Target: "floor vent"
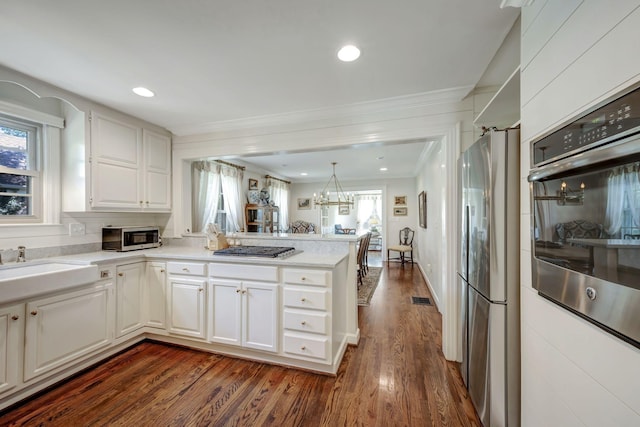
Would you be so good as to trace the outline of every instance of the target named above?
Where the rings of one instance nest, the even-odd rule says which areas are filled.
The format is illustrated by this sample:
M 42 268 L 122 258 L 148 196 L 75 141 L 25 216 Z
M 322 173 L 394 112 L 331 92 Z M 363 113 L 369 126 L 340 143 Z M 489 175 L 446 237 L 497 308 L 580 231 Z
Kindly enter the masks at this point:
M 413 304 L 422 305 L 432 305 L 430 298 L 426 297 L 419 297 L 413 296 L 412 298 L 412 302 Z

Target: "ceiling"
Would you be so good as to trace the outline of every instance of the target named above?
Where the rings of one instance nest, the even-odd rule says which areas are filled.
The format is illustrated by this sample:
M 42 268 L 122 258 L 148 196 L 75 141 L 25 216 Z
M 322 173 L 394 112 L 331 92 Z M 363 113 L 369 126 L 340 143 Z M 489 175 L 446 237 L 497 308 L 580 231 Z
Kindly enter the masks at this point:
M 453 88 L 474 88 L 520 13 L 517 8 L 500 8 L 501 0 L 332 0 L 312 1 L 290 0 L 251 0 L 233 1 L 211 0 L 55 0 L 2 0 L 0 7 L 0 64 L 181 134 L 190 127 L 201 129 L 216 123 L 295 112 L 309 111 Z M 344 44 L 357 44 L 363 52 L 359 60 L 349 63 L 339 62 L 336 57 L 337 50 Z M 130 91 L 135 86 L 146 86 L 157 94 L 152 98 L 141 98 Z M 283 154 L 274 159 L 260 159 L 279 164 L 301 164 L 302 158 L 283 158 Z M 353 168 L 356 164 L 347 153 L 335 153 L 336 161 L 347 160 Z M 483 85 L 501 84 L 485 74 Z M 390 159 L 394 153 L 386 152 L 384 156 Z M 408 144 L 404 149 L 414 155 Z M 366 166 L 370 171 L 377 162 Z
M 296 183 L 307 182 L 326 182 L 332 174 L 332 163 L 336 162 L 336 175 L 340 182 L 363 179 L 388 179 L 413 177 L 417 175 L 416 167 L 424 157 L 429 146 L 429 142 L 412 140 L 389 143 L 361 144 L 342 149 L 314 151 L 278 153 L 256 156 L 244 156 L 240 159 L 232 157 L 229 161 L 248 166 L 252 166 L 277 175 Z M 379 170 L 387 167 L 386 171 Z

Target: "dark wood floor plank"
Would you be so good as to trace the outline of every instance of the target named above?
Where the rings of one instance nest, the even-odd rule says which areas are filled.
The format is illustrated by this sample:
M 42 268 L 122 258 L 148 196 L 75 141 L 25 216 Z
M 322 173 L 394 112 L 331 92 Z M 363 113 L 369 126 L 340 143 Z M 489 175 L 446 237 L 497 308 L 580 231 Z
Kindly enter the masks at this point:
M 381 281 L 368 307 L 359 307 L 360 344 L 356 347 L 349 347 L 335 377 L 316 374 L 146 341 L 63 383 L 9 411 L 0 414 L 0 425 L 31 426 L 281 426 L 480 426 L 479 422 L 459 374 L 458 363 L 445 361 L 441 347 L 441 317 L 435 306 L 411 304 L 411 296 L 432 297 L 416 266 L 391 263 L 383 269 Z

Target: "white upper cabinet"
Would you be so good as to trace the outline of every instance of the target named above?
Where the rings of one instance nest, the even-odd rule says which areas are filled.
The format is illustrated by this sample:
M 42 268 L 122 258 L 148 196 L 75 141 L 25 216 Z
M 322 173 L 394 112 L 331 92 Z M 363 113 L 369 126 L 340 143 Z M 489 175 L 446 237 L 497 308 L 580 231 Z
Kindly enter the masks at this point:
M 91 125 L 91 206 L 97 208 L 113 208 L 138 209 L 143 207 L 142 192 L 142 129 L 93 112 L 90 117 Z
M 170 210 L 171 206 L 171 196 L 170 192 L 171 184 L 171 140 L 169 136 L 160 134 L 146 129 L 142 129 L 143 141 L 143 197 L 144 204 L 143 208 L 147 210 Z
M 62 146 L 62 202 L 64 211 L 147 212 L 169 212 L 171 208 L 171 135 L 158 130 L 151 130 L 135 119 L 115 114 L 111 115 L 93 110 L 89 113 L 88 123 L 90 132 L 74 131 L 72 126 L 65 130 Z

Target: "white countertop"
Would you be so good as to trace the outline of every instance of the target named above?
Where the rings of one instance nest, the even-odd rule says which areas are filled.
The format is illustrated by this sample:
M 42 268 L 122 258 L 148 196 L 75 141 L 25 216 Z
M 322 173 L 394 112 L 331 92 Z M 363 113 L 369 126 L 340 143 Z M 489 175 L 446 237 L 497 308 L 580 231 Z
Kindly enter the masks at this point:
M 276 258 L 230 256 L 214 256 L 210 250 L 190 247 L 164 246 L 166 247 L 126 252 L 101 251 L 56 257 L 52 259 L 91 264 L 110 264 L 149 259 L 170 259 L 228 263 L 291 266 L 318 268 L 333 268 L 348 256 L 347 252 L 336 254 L 323 254 L 307 252 L 302 252 L 283 259 Z
M 599 239 L 577 238 L 568 238 L 567 242 L 580 244 L 597 247 L 602 247 L 610 249 L 635 249 L 640 248 L 640 240 L 626 239 Z
M 228 233 L 226 236 L 227 239 L 239 238 L 240 239 L 257 239 L 280 240 L 332 241 L 335 242 L 355 242 L 362 238 L 366 233 L 348 235 L 346 234 L 326 234 L 304 233 L 266 233 L 244 232 L 237 232 L 235 233 Z M 204 234 L 195 233 L 190 235 L 186 235 L 183 237 L 206 237 L 206 235 Z

